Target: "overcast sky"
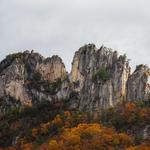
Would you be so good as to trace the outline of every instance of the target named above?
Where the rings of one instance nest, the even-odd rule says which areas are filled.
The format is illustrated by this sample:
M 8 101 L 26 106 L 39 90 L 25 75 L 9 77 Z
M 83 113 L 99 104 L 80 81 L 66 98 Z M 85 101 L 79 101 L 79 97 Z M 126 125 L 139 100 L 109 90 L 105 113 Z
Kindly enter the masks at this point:
M 64 61 L 68 70 L 70 69 L 71 64 L 74 52 L 83 45 L 87 43 L 95 43 L 98 48 L 103 44 L 107 47 L 120 51 L 120 54 L 126 53 L 131 60 L 131 64 L 133 67 L 138 64 L 143 63 L 150 66 L 150 58 L 149 60 L 150 52 L 150 0 L 0 0 L 0 60 L 2 60 L 7 54 L 19 51 L 30 50 L 34 49 L 34 50 L 39 52 L 46 57 L 51 56 L 54 54 L 58 54 Z

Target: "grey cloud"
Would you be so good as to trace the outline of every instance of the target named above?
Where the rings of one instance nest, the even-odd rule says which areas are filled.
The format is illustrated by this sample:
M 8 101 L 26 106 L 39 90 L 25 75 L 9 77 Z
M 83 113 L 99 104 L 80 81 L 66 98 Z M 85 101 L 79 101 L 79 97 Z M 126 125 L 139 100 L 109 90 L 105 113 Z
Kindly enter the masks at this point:
M 132 59 L 131 64 L 134 68 L 136 64 L 142 63 L 150 65 L 150 61 L 148 57 L 150 54 L 149 47 L 150 49 L 150 10 L 149 8 L 150 4 L 149 0 L 101 0 L 0 0 L 0 49 L 1 53 L 0 58 L 1 60 L 7 54 L 28 49 L 34 49 L 45 56 L 50 56 L 54 54 L 60 55 L 63 59 L 68 69 L 69 70 L 74 52 L 81 46 L 87 43 L 95 43 L 98 47 L 102 44 L 117 50 L 121 53 L 125 53 Z

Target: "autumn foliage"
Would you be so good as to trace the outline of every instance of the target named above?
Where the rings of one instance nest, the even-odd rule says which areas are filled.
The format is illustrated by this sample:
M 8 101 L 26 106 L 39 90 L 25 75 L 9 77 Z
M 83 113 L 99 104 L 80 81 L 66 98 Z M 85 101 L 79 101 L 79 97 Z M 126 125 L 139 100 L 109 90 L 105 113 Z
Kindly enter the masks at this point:
M 29 127 L 24 126 L 22 119 L 12 118 L 12 115 L 7 122 L 0 124 L 3 129 L 1 127 L 0 132 L 0 137 L 3 137 L 3 134 L 9 135 L 13 135 L 13 133 L 20 132 L 19 136 L 15 140 L 15 146 L 9 145 L 1 148 L 0 150 L 150 150 L 150 139 L 142 137 L 139 131 L 142 131 L 145 127 L 145 126 L 150 124 L 150 104 L 146 101 L 139 102 L 131 102 L 119 104 L 116 107 L 107 109 L 100 114 L 96 114 L 97 119 L 94 119 L 94 114 L 90 114 L 76 111 L 63 111 L 61 110 L 54 114 L 53 116 L 50 109 L 44 110 L 47 116 L 42 115 L 43 118 L 35 116 L 35 114 L 28 112 L 30 116 L 34 116 L 26 119 L 32 123 Z M 40 110 L 45 109 L 45 106 Z M 37 115 L 39 114 L 36 109 Z
M 112 128 L 106 128 L 99 124 L 80 124 L 76 127 L 72 128 L 66 128 L 62 134 L 60 136 L 53 139 L 49 141 L 48 148 L 48 150 L 99 150 L 108 149 L 112 150 L 119 149 L 125 149 L 133 144 L 132 142 L 132 138 L 127 135 L 128 134 L 121 133 L 119 134 L 115 132 Z

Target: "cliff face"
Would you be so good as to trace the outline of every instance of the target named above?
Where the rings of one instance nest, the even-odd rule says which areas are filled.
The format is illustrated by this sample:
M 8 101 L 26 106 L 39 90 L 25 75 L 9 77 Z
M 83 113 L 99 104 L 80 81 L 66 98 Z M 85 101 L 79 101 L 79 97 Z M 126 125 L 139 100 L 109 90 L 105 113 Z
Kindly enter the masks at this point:
M 140 65 L 136 67 L 136 69 L 131 76 L 129 76 L 127 84 L 127 98 L 125 98 L 129 101 L 133 101 L 137 100 L 148 99 L 150 94 L 150 89 L 149 80 L 148 82 L 150 75 L 150 70 L 147 66 L 143 65 Z
M 100 49 L 96 49 L 95 45 L 91 44 L 89 44 L 79 49 L 76 53 L 73 61 L 73 65 L 70 77 L 72 82 L 76 83 L 78 86 L 74 88 L 74 90 L 79 91 L 80 97 L 79 108 L 82 109 L 95 111 L 93 110 L 98 110 L 112 106 L 113 106 L 118 102 L 125 99 L 126 95 L 126 83 L 128 79 L 128 77 L 130 73 L 130 69 L 127 59 L 126 61 L 126 56 L 122 56 L 118 57 L 117 51 L 113 52 L 112 50 L 105 47 L 101 47 Z
M 38 67 L 37 65 L 37 69 L 42 76 L 44 80 L 46 80 L 52 82 L 59 78 L 65 78 L 66 76 L 66 71 L 65 66 L 62 61 L 58 56 L 53 56 L 53 57 L 45 59 L 41 64 L 40 63 Z
M 32 52 L 26 51 L 24 53 L 20 53 L 14 54 L 8 56 L 1 62 L 0 67 L 1 68 L 0 73 L 0 100 L 1 98 L 0 110 L 5 112 L 10 107 L 31 106 L 35 103 L 44 99 L 52 100 L 51 99 L 49 92 L 45 92 L 46 86 L 47 88 L 47 83 L 52 82 L 59 78 L 63 78 L 67 75 L 64 64 L 63 64 L 61 59 L 57 56 L 54 56 L 50 58 L 44 59 L 40 54 Z
M 37 53 L 26 51 L 22 53 L 13 54 L 6 57 L 0 64 L 0 111 L 4 112 L 14 107 L 30 106 L 44 100 L 48 100 L 53 103 L 67 101 L 70 108 L 77 108 L 81 110 L 93 112 L 94 111 L 100 111 L 111 106 L 113 106 L 119 102 L 124 100 L 125 101 L 148 99 L 150 94 L 149 89 L 148 79 L 150 75 L 149 67 L 142 65 L 138 66 L 133 74 L 130 73 L 129 63 L 125 55 L 119 57 L 117 52 L 103 46 L 98 50 L 94 44 L 89 44 L 82 47 L 76 52 L 73 60 L 72 65 L 71 73 L 69 75 L 66 71 L 65 66 L 61 59 L 57 55 L 46 59 Z

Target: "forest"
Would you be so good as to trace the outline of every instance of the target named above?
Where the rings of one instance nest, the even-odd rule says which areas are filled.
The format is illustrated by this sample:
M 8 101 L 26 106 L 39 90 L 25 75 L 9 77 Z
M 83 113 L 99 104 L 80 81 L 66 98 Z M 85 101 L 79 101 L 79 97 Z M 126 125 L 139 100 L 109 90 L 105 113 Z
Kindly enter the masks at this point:
M 81 112 L 73 110 L 68 110 L 64 108 L 55 107 L 47 101 L 43 102 L 38 105 L 34 107 L 21 109 L 14 109 L 10 110 L 7 114 L 0 116 L 0 144 L 1 150 L 149 150 L 150 144 L 150 139 L 148 133 L 150 121 L 150 100 L 144 101 L 129 102 L 126 102 L 119 104 L 115 107 L 104 110 L 98 113 L 91 113 Z

